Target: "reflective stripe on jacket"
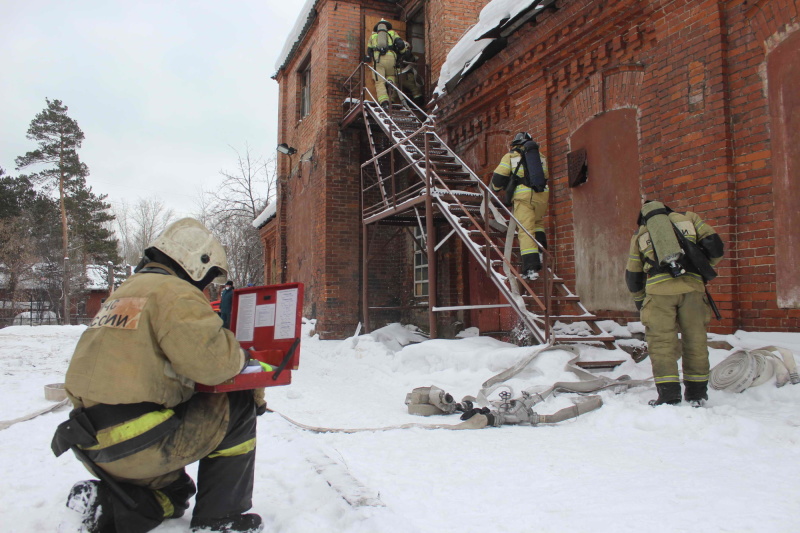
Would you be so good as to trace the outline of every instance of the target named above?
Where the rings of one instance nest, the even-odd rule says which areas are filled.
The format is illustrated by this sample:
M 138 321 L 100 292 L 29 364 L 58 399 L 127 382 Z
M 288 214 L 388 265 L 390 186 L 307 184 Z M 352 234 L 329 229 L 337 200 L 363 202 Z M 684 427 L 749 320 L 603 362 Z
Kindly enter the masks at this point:
M 170 409 L 193 396 L 195 382 L 211 385 L 220 383 L 238 374 L 244 365 L 245 357 L 233 332 L 222 328 L 222 320 L 211 308 L 202 291 L 174 275 L 139 273 L 127 280 L 104 304 L 78 342 L 66 375 L 65 388 L 76 407 L 104 404 L 130 404 L 152 402 Z

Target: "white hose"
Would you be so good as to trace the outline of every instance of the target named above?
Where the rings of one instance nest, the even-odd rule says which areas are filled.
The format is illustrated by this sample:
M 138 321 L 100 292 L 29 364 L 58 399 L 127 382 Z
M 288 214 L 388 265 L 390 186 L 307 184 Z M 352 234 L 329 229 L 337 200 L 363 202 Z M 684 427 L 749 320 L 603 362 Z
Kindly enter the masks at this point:
M 781 387 L 788 382 L 795 384 L 800 383 L 796 361 L 791 351 L 780 347 L 771 346 L 752 350 L 737 350 L 716 366 L 711 371 L 709 382 L 712 388 L 716 390 L 726 390 L 739 393 L 749 388 L 760 385 L 776 377 L 776 387 Z M 779 352 L 779 356 L 772 352 Z

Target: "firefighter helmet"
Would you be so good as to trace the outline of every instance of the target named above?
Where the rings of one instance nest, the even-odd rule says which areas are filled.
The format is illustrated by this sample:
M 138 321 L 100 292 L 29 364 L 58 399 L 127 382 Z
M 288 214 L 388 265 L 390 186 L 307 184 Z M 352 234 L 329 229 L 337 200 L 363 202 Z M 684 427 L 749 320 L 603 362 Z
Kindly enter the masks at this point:
M 527 142 L 532 140 L 531 136 L 526 132 L 517 133 L 511 142 L 511 146 L 522 146 Z
M 384 19 L 382 19 L 374 26 L 373 31 L 376 32 L 380 31 L 379 28 L 380 24 L 385 26 L 384 31 L 388 31 L 392 29 L 392 26 L 390 22 Z
M 148 248 L 155 248 L 167 256 L 184 269 L 187 275 L 196 282 L 201 282 L 211 274 L 215 274 L 213 281 L 220 284 L 226 281 L 228 273 L 228 265 L 225 251 L 222 245 L 201 222 L 192 218 L 183 218 L 171 224 L 152 242 Z

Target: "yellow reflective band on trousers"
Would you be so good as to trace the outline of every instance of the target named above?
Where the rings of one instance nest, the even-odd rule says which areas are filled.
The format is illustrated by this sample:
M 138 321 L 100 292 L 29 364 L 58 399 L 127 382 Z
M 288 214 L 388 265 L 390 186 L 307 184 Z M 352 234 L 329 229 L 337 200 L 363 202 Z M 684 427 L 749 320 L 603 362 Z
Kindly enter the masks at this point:
M 654 380 L 655 383 L 680 383 L 680 379 L 679 376 L 675 375 L 669 375 L 667 376 L 655 377 Z
M 254 438 L 227 449 L 219 450 L 211 453 L 207 458 L 224 457 L 231 457 L 248 453 L 254 450 L 256 446 L 256 439 Z
M 705 382 L 709 380 L 709 375 L 707 374 L 696 375 L 684 374 L 683 378 L 684 382 Z
M 163 510 L 164 514 L 163 513 L 164 518 L 171 518 L 174 514 L 175 510 L 173 505 L 170 499 L 162 492 L 158 490 L 154 490 L 153 493 L 158 503 Z
M 99 444 L 82 449 L 92 451 L 103 449 L 123 442 L 141 435 L 154 428 L 165 421 L 171 418 L 174 414 L 173 409 L 165 409 L 163 410 L 150 412 L 122 424 L 99 431 L 96 436 Z

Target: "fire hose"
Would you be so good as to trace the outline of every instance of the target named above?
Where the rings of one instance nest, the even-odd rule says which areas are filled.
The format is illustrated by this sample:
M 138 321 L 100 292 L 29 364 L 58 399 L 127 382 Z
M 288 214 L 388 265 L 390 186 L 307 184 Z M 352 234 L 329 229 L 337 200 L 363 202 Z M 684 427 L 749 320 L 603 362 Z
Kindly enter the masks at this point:
M 769 346 L 751 350 L 738 350 L 734 352 L 711 370 L 709 382 L 712 388 L 716 390 L 724 390 L 740 393 L 748 388 L 760 385 L 775 377 L 777 387 L 781 387 L 787 383 L 798 384 L 800 380 L 795 359 L 791 351 L 784 348 L 773 346 Z

